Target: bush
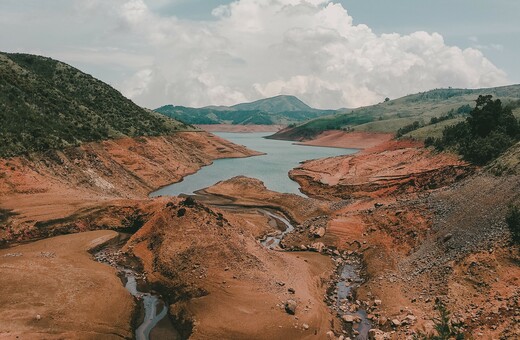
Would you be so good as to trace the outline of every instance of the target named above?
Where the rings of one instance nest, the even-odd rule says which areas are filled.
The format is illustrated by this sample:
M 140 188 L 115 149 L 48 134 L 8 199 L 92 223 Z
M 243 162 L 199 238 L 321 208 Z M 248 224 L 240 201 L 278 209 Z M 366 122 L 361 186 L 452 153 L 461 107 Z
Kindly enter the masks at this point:
M 513 243 L 516 244 L 520 244 L 520 208 L 517 206 L 512 206 L 509 210 L 506 217 L 506 222 L 508 226 L 511 233 Z
M 419 121 L 414 121 L 413 123 L 405 126 L 399 129 L 398 130 L 396 135 L 397 137 L 401 137 L 406 134 L 412 131 L 416 130 L 421 127 L 421 125 Z
M 414 337 L 414 339 L 427 340 L 449 340 L 453 339 L 458 340 L 464 340 L 464 335 L 461 330 L 461 325 L 450 322 L 450 313 L 443 303 L 439 300 L 436 300 L 435 308 L 437 311 L 439 316 L 433 319 L 434 323 L 434 328 L 437 334 L 435 335 L 425 335 L 421 333 Z
M 493 100 L 491 95 L 479 96 L 476 102 L 476 107 L 470 112 L 470 116 L 464 121 L 444 129 L 442 138 L 437 140 L 429 139 L 428 141 L 429 145 L 434 145 L 438 150 L 453 149 L 463 156 L 463 158 L 477 165 L 484 165 L 497 158 L 506 150 L 520 139 L 520 123 L 513 115 L 510 107 L 503 108 L 500 100 Z

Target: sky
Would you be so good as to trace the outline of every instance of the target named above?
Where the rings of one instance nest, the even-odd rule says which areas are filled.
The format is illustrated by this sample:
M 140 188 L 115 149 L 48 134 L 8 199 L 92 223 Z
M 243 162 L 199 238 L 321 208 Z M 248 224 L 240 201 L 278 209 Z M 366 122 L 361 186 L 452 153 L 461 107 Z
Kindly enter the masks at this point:
M 32 53 L 51 57 L 66 62 L 113 86 L 138 104 L 152 109 L 167 104 L 201 107 L 208 105 L 230 105 L 282 94 L 295 95 L 311 106 L 319 108 L 357 107 L 377 103 L 386 97 L 393 98 L 441 87 L 480 88 L 520 83 L 520 23 L 517 18 L 520 8 L 520 1 L 510 0 L 247 0 L 0 0 L 0 51 Z

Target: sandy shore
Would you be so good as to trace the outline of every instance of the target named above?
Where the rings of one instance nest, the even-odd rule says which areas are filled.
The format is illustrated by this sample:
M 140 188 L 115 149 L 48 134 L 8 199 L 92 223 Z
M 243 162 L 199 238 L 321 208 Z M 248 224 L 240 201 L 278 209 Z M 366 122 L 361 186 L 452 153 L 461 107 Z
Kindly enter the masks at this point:
M 296 143 L 303 145 L 313 146 L 334 147 L 345 148 L 364 149 L 371 148 L 379 144 L 390 141 L 395 136 L 392 134 L 357 132 L 347 132 L 336 130 L 322 132 L 312 140 Z
M 209 132 L 226 132 L 241 133 L 264 132 L 276 132 L 286 127 L 282 125 L 241 125 L 221 124 L 217 124 L 201 125 L 203 124 L 195 126 L 199 128 Z

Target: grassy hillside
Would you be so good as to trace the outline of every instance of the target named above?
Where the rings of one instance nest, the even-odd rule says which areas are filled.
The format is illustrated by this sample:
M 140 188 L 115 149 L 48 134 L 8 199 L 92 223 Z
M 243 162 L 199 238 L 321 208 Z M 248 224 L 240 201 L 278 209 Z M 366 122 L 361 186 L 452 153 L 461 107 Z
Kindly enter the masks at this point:
M 438 89 L 411 95 L 370 106 L 341 112 L 328 116 L 319 118 L 300 124 L 295 127 L 280 132 L 272 136 L 274 138 L 295 140 L 312 138 L 324 130 L 339 129 L 373 132 L 384 132 L 395 133 L 400 129 L 417 121 L 422 125 L 427 125 L 434 118 L 442 117 L 452 113 L 453 122 L 443 121 L 441 125 L 456 123 L 474 107 L 476 98 L 480 95 L 490 94 L 506 103 L 517 103 L 520 98 L 520 84 L 502 87 L 483 89 Z M 428 136 L 430 132 L 424 130 L 416 136 Z M 432 127 L 436 131 L 442 131 L 439 127 Z
M 238 104 L 230 107 L 217 106 L 213 106 L 202 108 L 192 108 L 180 106 L 167 105 L 154 110 L 164 115 L 191 124 L 222 124 L 245 125 L 266 125 L 279 124 L 284 125 L 293 124 L 336 112 L 332 110 L 320 110 L 311 108 L 294 96 L 278 96 L 249 103 Z
M 79 144 L 83 142 L 130 136 L 151 136 L 171 133 L 178 130 L 188 128 L 186 125 L 139 107 L 108 85 L 64 63 L 45 57 L 23 54 L 12 54 L 0 53 L 0 141 L 0 157 L 14 156 L 33 151 L 43 151 L 49 149 L 58 149 Z

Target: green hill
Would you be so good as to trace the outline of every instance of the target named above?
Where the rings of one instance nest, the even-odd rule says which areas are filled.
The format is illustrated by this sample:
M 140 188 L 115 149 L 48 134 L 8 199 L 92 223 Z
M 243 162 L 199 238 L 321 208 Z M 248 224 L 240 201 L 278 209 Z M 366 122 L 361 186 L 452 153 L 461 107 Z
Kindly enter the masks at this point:
M 501 87 L 482 89 L 438 89 L 406 96 L 398 99 L 386 101 L 375 105 L 350 110 L 338 111 L 336 114 L 318 118 L 281 131 L 270 137 L 277 139 L 299 140 L 312 138 L 323 131 L 338 129 L 372 132 L 381 132 L 394 133 L 418 121 L 420 127 L 415 134 L 410 132 L 415 137 L 422 138 L 442 131 L 441 127 L 458 122 L 463 117 L 475 106 L 475 101 L 478 96 L 489 94 L 500 99 L 506 104 L 515 104 L 515 115 L 520 113 L 516 103 L 520 100 L 520 84 Z M 429 125 L 433 118 L 441 118 L 441 122 Z M 448 115 L 450 119 L 444 120 Z
M 272 113 L 279 113 L 292 112 L 297 111 L 304 112 L 321 111 L 312 108 L 303 102 L 295 96 L 281 95 L 270 98 L 263 99 L 249 103 L 238 104 L 231 107 L 236 110 L 249 111 L 255 111 L 255 110 Z
M 264 99 L 250 103 L 243 103 L 228 107 L 222 106 L 210 106 L 202 108 L 192 108 L 181 106 L 166 105 L 155 110 L 155 111 L 172 118 L 191 124 L 222 124 L 245 125 L 268 125 L 279 124 L 284 125 L 293 124 L 336 112 L 332 110 L 321 110 L 312 108 L 307 105 L 294 96 L 282 96 Z
M 0 53 L 0 141 L 0 157 L 10 157 L 34 151 L 41 151 L 78 145 L 83 142 L 93 141 L 130 136 L 152 136 L 166 134 L 190 127 L 138 106 L 108 85 L 66 64 L 49 58 L 33 55 Z

